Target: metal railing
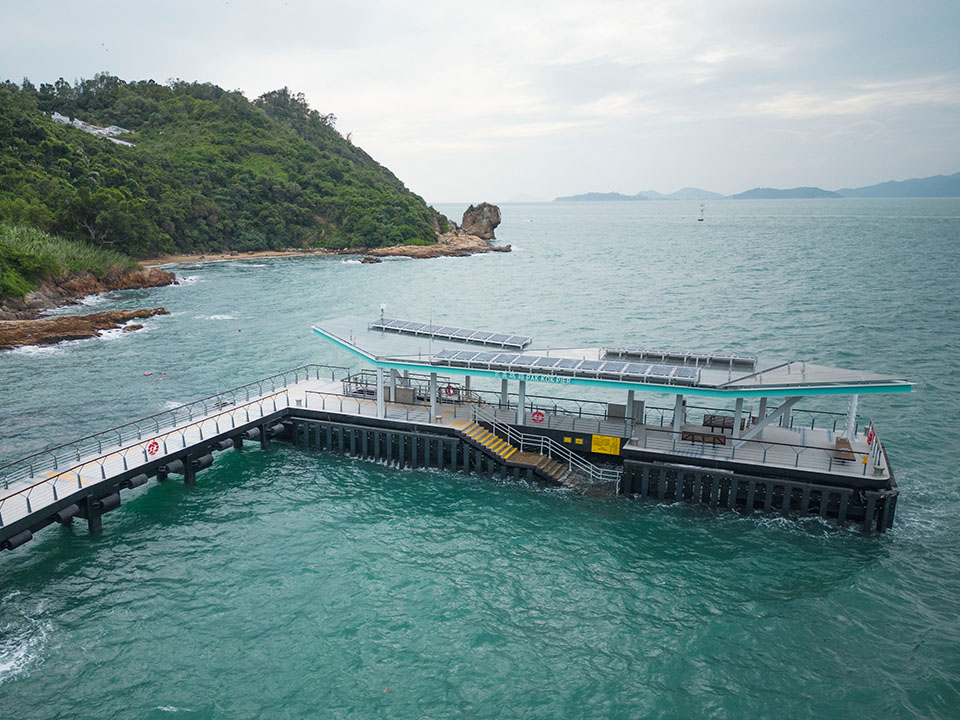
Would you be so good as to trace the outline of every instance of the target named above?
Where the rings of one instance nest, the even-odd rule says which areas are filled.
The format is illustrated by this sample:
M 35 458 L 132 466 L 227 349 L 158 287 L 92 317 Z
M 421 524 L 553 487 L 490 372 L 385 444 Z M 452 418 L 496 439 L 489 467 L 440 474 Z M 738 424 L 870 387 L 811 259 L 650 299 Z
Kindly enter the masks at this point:
M 57 482 L 65 481 L 76 484 L 76 489 L 83 489 L 85 481 L 94 483 L 126 471 L 204 441 L 204 428 L 207 427 L 207 437 L 215 437 L 225 431 L 264 417 L 289 406 L 288 390 L 284 389 L 242 405 L 231 407 L 220 412 L 170 430 L 165 433 L 145 437 L 105 455 L 91 457 L 56 472 L 5 497 L 0 500 L 0 527 L 11 521 L 10 511 L 4 519 L 4 511 L 18 504 L 26 511 L 20 517 L 33 513 L 33 498 L 35 494 L 50 489 L 49 501 L 54 503 L 59 499 Z
M 347 367 L 311 364 L 286 371 L 220 392 L 216 394 L 66 443 L 42 450 L 0 467 L 0 482 L 6 490 L 12 482 L 33 477 L 50 470 L 56 471 L 89 455 L 101 453 L 112 447 L 120 447 L 134 440 L 191 422 L 196 418 L 205 416 L 218 409 L 249 401 L 297 383 L 310 379 L 318 379 L 329 374 L 333 381 L 339 371 L 350 372 Z
M 473 408 L 475 422 L 490 425 L 494 433 L 522 451 L 529 451 L 562 461 L 570 470 L 579 474 L 592 483 L 615 483 L 618 495 L 622 476 L 622 470 L 616 469 L 601 468 L 548 437 L 543 435 L 523 433 L 508 424 L 498 421 L 495 414 L 478 405 Z
M 681 455 L 722 460 L 734 460 L 820 471 L 833 472 L 849 475 L 867 475 L 868 468 L 882 468 L 871 459 L 871 455 L 882 458 L 882 451 L 878 440 L 874 439 L 875 448 L 866 453 L 855 450 L 838 450 L 833 447 L 811 446 L 752 439 L 741 439 L 723 435 L 731 444 L 717 444 L 696 439 L 683 440 L 683 436 L 705 436 L 714 434 L 706 430 L 682 430 L 678 432 L 663 428 L 645 426 L 641 437 L 635 440 L 642 448 L 662 452 L 672 452 Z M 854 455 L 853 459 L 841 459 L 836 454 L 846 452 Z

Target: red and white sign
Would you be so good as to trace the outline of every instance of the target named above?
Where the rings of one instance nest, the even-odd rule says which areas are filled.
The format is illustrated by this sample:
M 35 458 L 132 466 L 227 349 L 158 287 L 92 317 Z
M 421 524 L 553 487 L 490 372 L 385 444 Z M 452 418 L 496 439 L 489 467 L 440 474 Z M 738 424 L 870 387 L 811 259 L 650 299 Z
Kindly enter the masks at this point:
M 545 415 L 543 411 L 537 410 L 532 413 L 532 420 L 536 423 L 541 423 L 545 420 Z
M 153 440 L 148 444 L 147 448 L 147 452 L 151 455 L 155 455 L 159 449 L 159 445 L 157 441 Z

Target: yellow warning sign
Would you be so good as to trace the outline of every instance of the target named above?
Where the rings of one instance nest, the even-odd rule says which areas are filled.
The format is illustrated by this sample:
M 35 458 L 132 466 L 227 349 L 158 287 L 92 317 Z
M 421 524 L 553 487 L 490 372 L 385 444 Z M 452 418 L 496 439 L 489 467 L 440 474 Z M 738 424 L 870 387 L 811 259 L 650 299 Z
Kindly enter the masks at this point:
M 615 455 L 620 455 L 620 437 L 597 435 L 592 435 L 591 452 Z

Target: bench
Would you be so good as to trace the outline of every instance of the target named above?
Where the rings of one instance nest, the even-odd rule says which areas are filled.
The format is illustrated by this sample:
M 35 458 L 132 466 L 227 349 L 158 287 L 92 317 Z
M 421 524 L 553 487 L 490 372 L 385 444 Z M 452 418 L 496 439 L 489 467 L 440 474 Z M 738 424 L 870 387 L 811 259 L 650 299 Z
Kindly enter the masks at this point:
M 835 439 L 834 458 L 839 461 L 853 461 L 857 458 L 854 453 L 850 441 L 846 438 L 838 437 Z
M 709 432 L 683 431 L 681 434 L 681 440 L 691 442 L 704 442 L 702 443 L 726 445 L 726 437 L 721 434 L 717 434 Z

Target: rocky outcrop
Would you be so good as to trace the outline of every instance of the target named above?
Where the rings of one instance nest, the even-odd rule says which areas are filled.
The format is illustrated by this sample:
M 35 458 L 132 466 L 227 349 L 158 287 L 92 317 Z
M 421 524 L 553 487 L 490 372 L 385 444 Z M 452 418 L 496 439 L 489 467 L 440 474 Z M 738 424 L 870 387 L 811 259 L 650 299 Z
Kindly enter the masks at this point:
M 461 225 L 463 232 L 486 240 L 495 239 L 494 231 L 501 221 L 501 213 L 498 206 L 483 202 L 476 206 L 471 205 L 464 213 Z
M 431 245 L 402 245 L 383 248 L 371 249 L 366 252 L 371 256 L 386 257 L 434 258 L 441 257 L 461 257 L 479 253 L 496 252 L 511 252 L 511 245 L 501 246 L 494 245 L 479 237 L 458 232 L 450 232 L 439 236 L 437 242 Z
M 176 278 L 173 273 L 155 268 L 140 268 L 133 270 L 108 273 L 104 278 L 98 278 L 87 272 L 42 282 L 40 287 L 23 298 L 13 298 L 0 300 L 0 320 L 25 320 L 37 317 L 42 310 L 73 303 L 86 296 L 117 290 L 154 287 L 176 284 Z
M 136 310 L 117 310 L 83 316 L 61 316 L 27 320 L 12 320 L 0 321 L 0 350 L 6 350 L 18 346 L 51 344 L 67 340 L 85 339 L 99 336 L 102 331 L 117 328 L 131 320 L 169 314 L 164 308 Z M 142 328 L 142 325 L 130 325 L 124 328 L 124 332 Z

